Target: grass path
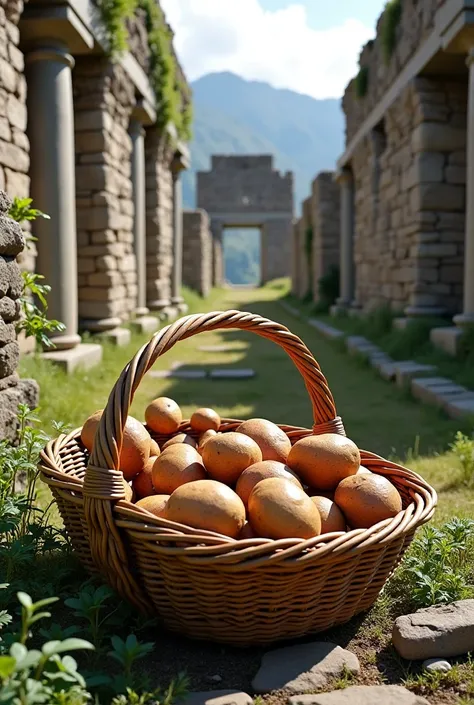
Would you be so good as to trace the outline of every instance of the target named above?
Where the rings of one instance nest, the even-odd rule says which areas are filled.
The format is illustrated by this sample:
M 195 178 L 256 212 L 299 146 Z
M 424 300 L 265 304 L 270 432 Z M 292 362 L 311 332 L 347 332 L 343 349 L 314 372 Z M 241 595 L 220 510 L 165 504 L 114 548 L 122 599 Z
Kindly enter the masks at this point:
M 445 489 L 445 505 L 439 515 L 449 515 L 456 509 L 461 515 L 474 509 L 473 494 L 449 489 L 458 472 L 457 460 L 445 452 L 460 424 L 445 417 L 441 412 L 415 402 L 405 393 L 379 378 L 368 366 L 350 357 L 307 324 L 285 311 L 277 299 L 283 294 L 281 287 L 215 291 L 206 302 L 191 296 L 190 311 L 237 309 L 255 312 L 282 323 L 303 339 L 320 364 L 335 398 L 338 412 L 343 418 L 348 435 L 361 447 L 383 455 L 401 459 L 420 472 L 439 489 Z M 147 375 L 138 389 L 131 412 L 142 420 L 145 407 L 151 399 L 163 395 L 177 399 L 187 418 L 197 406 L 211 406 L 224 416 L 236 418 L 263 417 L 279 422 L 310 427 L 312 423 L 310 404 L 299 373 L 281 349 L 256 335 L 235 330 L 203 334 L 182 342 L 157 361 L 154 369 L 168 369 L 176 360 L 196 368 L 251 367 L 257 372 L 252 380 L 207 380 L 157 379 Z M 69 377 L 39 359 L 24 359 L 21 366 L 21 375 L 35 377 L 41 385 L 41 416 L 46 430 L 52 432 L 52 420 L 62 421 L 74 427 L 79 426 L 90 413 L 104 406 L 114 383 L 124 366 L 147 339 L 143 336 L 134 335 L 129 346 L 123 348 L 105 347 L 103 365 L 89 371 L 79 371 Z M 199 345 L 217 345 L 225 342 L 232 349 L 224 353 L 200 352 Z

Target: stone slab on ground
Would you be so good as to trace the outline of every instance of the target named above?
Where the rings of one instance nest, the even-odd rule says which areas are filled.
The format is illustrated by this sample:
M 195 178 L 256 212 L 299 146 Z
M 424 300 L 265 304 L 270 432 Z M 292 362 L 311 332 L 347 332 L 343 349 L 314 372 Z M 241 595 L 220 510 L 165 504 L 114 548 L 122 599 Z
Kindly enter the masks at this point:
M 395 378 L 395 363 L 392 358 L 385 354 L 380 354 L 376 353 L 369 357 L 371 366 L 376 370 L 383 379 L 390 381 Z
M 202 345 L 196 348 L 199 352 L 215 353 L 220 353 L 233 352 L 236 350 L 235 346 L 227 344 L 223 344 L 219 345 Z
M 392 685 L 382 685 L 378 686 L 351 686 L 347 688 L 326 693 L 310 695 L 301 695 L 293 696 L 288 699 L 288 705 L 429 705 L 427 700 L 413 693 L 402 686 Z
M 454 419 L 466 417 L 474 416 L 474 393 L 468 393 L 465 397 L 453 399 L 445 402 L 443 407 L 449 417 Z
M 344 337 L 344 332 L 336 328 L 314 318 L 309 318 L 308 321 L 309 324 L 316 329 L 325 337 L 331 339 L 340 339 Z
M 349 354 L 361 354 L 368 357 L 369 355 L 380 352 L 380 348 L 369 341 L 369 340 L 362 336 L 348 336 L 346 339 L 346 346 Z
M 455 356 L 458 354 L 463 331 L 459 327 L 447 327 L 433 328 L 430 332 L 430 340 L 434 347 L 444 351 L 450 355 Z
M 215 690 L 217 691 L 197 692 L 189 692 L 183 699 L 179 701 L 178 705 L 252 705 L 253 701 L 251 697 L 247 693 L 230 690 Z
M 298 318 L 302 317 L 301 316 L 301 312 L 297 309 L 287 302 L 283 301 L 280 301 L 280 305 L 288 312 L 292 314 L 294 316 Z
M 131 331 L 126 328 L 117 327 L 113 329 L 99 333 L 95 336 L 99 339 L 104 339 L 115 345 L 119 347 L 125 346 L 129 344 L 131 340 Z
M 102 346 L 98 344 L 80 344 L 74 348 L 67 350 L 56 350 L 42 353 L 42 358 L 47 360 L 60 367 L 68 374 L 72 373 L 75 369 L 82 368 L 88 369 L 100 363 L 102 359 L 103 351 Z
M 439 397 L 439 390 L 446 389 L 449 385 L 453 385 L 453 383 L 450 379 L 442 377 L 423 377 L 419 378 L 413 378 L 411 381 L 411 391 L 413 396 L 420 401 L 430 404 L 437 404 Z
M 247 379 L 255 377 L 255 371 L 249 368 L 250 369 L 217 369 L 209 371 L 209 377 L 212 379 Z
M 266 693 L 271 691 L 284 689 L 292 693 L 303 692 L 320 688 L 325 686 L 329 679 L 338 676 L 345 670 L 355 674 L 360 673 L 360 666 L 357 656 L 335 644 L 328 642 L 313 642 L 270 651 L 264 654 L 260 668 L 252 682 L 252 687 L 256 693 Z
M 474 598 L 455 602 L 449 605 L 439 605 L 419 610 L 415 613 L 398 617 L 395 622 L 392 635 L 393 646 L 403 658 L 410 660 L 423 660 L 431 658 L 447 658 L 462 655 L 474 650 Z
M 436 366 L 423 364 L 410 360 L 406 361 L 397 362 L 394 364 L 395 370 L 395 378 L 398 386 L 403 387 L 411 381 L 411 379 L 421 377 L 426 374 L 427 375 L 436 371 Z
M 133 329 L 142 334 L 149 333 L 154 333 L 160 329 L 160 322 L 157 317 L 153 316 L 142 316 L 131 321 L 130 320 L 130 325 Z
M 196 369 L 197 370 L 189 369 L 182 369 L 178 368 L 169 370 L 153 370 L 148 373 L 151 377 L 161 379 L 175 378 L 182 379 L 204 379 L 208 376 L 206 370 Z

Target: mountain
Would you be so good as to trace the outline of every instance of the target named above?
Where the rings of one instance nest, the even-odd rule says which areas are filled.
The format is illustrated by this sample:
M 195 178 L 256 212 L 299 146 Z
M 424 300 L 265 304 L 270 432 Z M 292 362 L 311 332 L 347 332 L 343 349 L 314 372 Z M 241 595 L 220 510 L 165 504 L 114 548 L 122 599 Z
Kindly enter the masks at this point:
M 194 136 L 191 146 L 192 167 L 183 177 L 183 199 L 186 207 L 195 207 L 195 171 L 209 169 L 211 154 L 273 154 L 276 167 L 282 171 L 292 170 L 295 176 L 295 212 L 299 212 L 301 201 L 308 195 L 311 181 L 319 171 L 334 168 L 337 158 L 343 152 L 344 126 L 340 101 L 335 99 L 319 100 L 285 89 L 276 89 L 265 83 L 245 80 L 231 73 L 226 72 L 207 75 L 192 83 L 194 103 Z

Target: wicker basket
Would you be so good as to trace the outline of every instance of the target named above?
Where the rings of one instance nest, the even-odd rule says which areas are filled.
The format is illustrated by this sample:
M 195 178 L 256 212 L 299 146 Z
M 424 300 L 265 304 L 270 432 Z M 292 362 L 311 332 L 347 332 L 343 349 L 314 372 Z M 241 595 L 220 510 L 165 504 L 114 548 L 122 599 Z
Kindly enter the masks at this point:
M 80 440 L 80 429 L 51 441 L 41 455 L 41 478 L 50 486 L 77 554 L 91 572 L 99 572 L 117 592 L 144 613 L 158 615 L 169 629 L 194 637 L 243 646 L 264 644 L 321 631 L 345 622 L 372 605 L 412 539 L 416 528 L 431 519 L 437 500 L 435 491 L 417 474 L 367 451 L 361 451 L 363 465 L 391 480 L 401 493 L 404 508 L 397 516 L 369 528 L 329 534 L 310 539 L 251 539 L 238 541 L 157 518 L 125 500 L 121 473 L 117 467 L 124 425 L 136 388 L 157 358 L 179 341 L 199 333 L 234 328 L 251 331 L 278 344 L 285 350 L 302 375 L 312 403 L 315 424 L 312 429 L 280 425 L 293 442 L 305 436 L 327 432 L 345 433 L 342 422 L 336 414 L 333 398 L 317 362 L 302 341 L 283 326 L 251 313 L 229 311 L 187 316 L 156 333 L 125 368 L 112 390 L 100 424 L 90 459 Z M 233 431 L 241 421 L 223 418 L 221 431 Z M 192 434 L 188 421 L 183 423 L 180 430 Z

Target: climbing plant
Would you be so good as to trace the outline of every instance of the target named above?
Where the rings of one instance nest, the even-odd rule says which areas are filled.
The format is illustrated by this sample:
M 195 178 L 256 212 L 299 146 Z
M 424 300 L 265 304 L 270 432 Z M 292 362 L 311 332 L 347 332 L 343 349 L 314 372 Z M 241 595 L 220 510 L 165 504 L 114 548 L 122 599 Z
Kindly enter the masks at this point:
M 179 137 L 188 141 L 191 137 L 192 113 L 190 97 L 185 95 L 189 89 L 180 75 L 178 66 L 172 50 L 172 35 L 161 9 L 156 0 L 97 0 L 98 7 L 105 25 L 110 55 L 114 57 L 124 52 L 128 47 L 128 34 L 126 22 L 139 8 L 144 12 L 150 53 L 150 81 L 154 90 L 158 106 L 158 123 L 162 128 L 171 121 L 175 126 Z
M 361 66 L 358 73 L 355 78 L 355 91 L 357 99 L 362 99 L 367 94 L 369 81 L 369 68 L 366 66 Z
M 385 6 L 381 26 L 381 44 L 383 56 L 385 63 L 388 63 L 394 51 L 397 40 L 397 30 L 402 14 L 402 0 L 388 0 Z

